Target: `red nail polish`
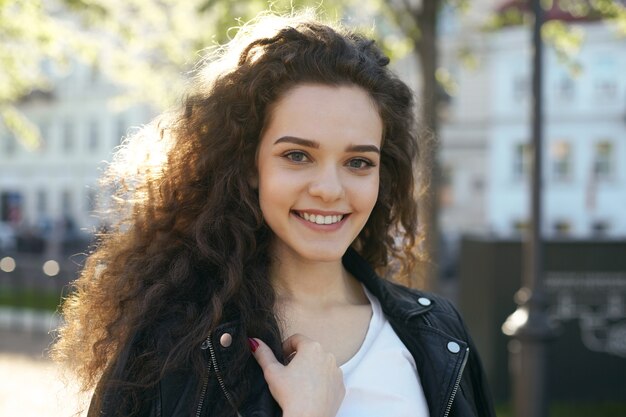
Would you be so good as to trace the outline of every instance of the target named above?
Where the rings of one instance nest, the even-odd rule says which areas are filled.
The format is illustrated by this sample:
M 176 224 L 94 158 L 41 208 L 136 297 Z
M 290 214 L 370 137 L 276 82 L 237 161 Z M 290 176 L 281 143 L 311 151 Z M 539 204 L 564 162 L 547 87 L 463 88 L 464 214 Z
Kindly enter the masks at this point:
M 259 344 L 256 340 L 252 338 L 248 338 L 248 340 L 250 347 L 253 353 L 254 352 L 255 352 L 259 346 Z

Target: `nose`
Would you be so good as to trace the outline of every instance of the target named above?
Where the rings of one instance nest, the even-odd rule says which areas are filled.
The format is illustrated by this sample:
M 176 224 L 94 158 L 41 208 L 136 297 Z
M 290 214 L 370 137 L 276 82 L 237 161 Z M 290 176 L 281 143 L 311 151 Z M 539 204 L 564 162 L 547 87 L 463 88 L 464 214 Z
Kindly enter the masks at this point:
M 340 174 L 335 166 L 326 166 L 318 170 L 311 179 L 309 186 L 309 194 L 314 197 L 320 198 L 323 202 L 331 202 L 343 197 L 345 191 Z

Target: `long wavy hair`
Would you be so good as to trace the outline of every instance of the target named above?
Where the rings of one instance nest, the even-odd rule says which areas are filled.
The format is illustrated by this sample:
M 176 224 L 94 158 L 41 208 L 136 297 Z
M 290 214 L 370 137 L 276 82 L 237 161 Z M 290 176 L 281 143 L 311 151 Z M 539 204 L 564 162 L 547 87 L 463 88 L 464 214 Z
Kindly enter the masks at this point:
M 135 334 L 143 334 L 141 355 L 133 356 L 127 368 L 136 370 L 130 387 L 152 387 L 167 370 L 184 367 L 200 373 L 206 368 L 197 348 L 219 323 L 236 316 L 250 338 L 280 335 L 273 311 L 275 295 L 267 274 L 271 259 L 268 250 L 272 232 L 265 224 L 252 180 L 260 135 L 275 102 L 294 86 L 304 83 L 359 86 L 370 94 L 383 120 L 379 197 L 370 217 L 352 246 L 383 274 L 389 269 L 411 271 L 417 259 L 417 231 L 416 174 L 417 146 L 412 91 L 388 69 L 389 60 L 373 41 L 345 28 L 323 24 L 308 16 L 288 17 L 265 16 L 241 28 L 233 40 L 202 61 L 180 109 L 165 114 L 125 141 L 103 181 L 114 197 L 108 206 L 115 218 L 107 232 L 101 234 L 78 279 L 73 294 L 64 301 L 62 312 L 66 323 L 54 348 L 55 357 L 67 360 L 87 390 L 112 368 Z

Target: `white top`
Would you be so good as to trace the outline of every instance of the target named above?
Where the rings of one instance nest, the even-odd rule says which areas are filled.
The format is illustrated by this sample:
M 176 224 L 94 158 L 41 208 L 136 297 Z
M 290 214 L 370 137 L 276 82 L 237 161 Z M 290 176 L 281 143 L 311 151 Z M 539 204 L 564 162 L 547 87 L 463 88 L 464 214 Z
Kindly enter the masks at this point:
M 366 294 L 372 307 L 372 316 L 366 336 L 359 350 L 353 357 L 340 367 L 343 371 L 346 394 L 336 417 L 429 417 L 429 412 L 414 360 L 387 320 L 377 299 L 365 289 Z

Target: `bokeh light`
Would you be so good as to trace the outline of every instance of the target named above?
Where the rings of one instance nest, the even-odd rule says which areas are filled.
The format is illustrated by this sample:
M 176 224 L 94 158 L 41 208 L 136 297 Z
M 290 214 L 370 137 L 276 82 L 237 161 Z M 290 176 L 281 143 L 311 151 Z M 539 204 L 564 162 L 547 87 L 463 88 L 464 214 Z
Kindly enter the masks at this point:
M 1 271 L 9 273 L 14 271 L 16 267 L 16 263 L 13 257 L 5 257 L 0 260 L 0 269 Z
M 43 272 L 47 275 L 52 277 L 53 276 L 57 276 L 60 271 L 60 267 L 57 261 L 53 260 L 47 260 L 43 265 Z

